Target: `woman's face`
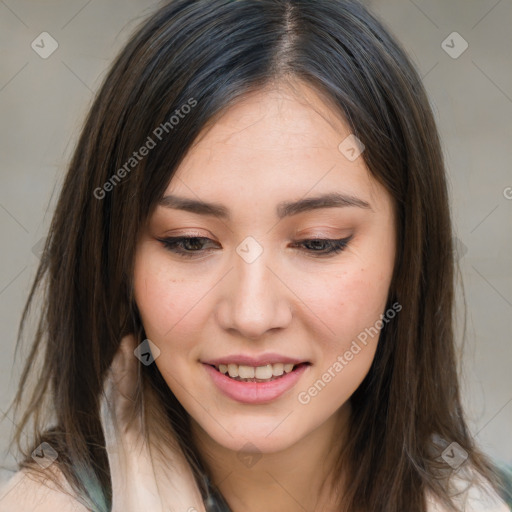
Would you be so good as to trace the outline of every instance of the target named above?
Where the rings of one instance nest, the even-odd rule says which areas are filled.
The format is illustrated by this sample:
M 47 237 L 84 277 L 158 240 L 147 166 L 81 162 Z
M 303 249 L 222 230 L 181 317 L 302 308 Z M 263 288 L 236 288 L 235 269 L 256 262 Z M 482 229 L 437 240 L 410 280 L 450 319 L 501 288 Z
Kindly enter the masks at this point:
M 135 296 L 147 336 L 160 349 L 156 364 L 165 381 L 195 422 L 209 437 L 226 448 L 239 451 L 249 441 L 264 454 L 286 449 L 336 416 L 367 374 L 375 353 L 381 317 L 384 313 L 395 259 L 395 232 L 392 200 L 384 188 L 373 179 L 350 139 L 338 147 L 351 133 L 312 89 L 299 83 L 300 97 L 284 86 L 253 93 L 224 113 L 198 140 L 176 172 L 138 244 L 135 268 Z M 193 237 L 189 242 L 167 240 L 176 237 Z M 331 240 L 343 240 L 337 253 Z

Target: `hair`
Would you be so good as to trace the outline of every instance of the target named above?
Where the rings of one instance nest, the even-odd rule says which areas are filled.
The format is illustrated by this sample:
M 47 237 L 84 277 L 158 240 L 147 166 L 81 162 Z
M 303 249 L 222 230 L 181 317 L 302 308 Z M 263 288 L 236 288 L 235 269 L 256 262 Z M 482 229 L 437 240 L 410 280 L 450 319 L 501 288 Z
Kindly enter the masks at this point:
M 403 312 L 382 328 L 374 360 L 366 378 L 351 397 L 352 413 L 347 444 L 340 447 L 335 475 L 346 471 L 348 481 L 340 500 L 348 510 L 381 512 L 426 511 L 427 491 L 455 511 L 449 477 L 454 472 L 440 457 L 444 448 L 454 440 L 468 452 L 468 464 L 498 489 L 499 483 L 492 462 L 477 448 L 468 430 L 461 405 L 454 334 L 454 294 L 456 270 L 445 168 L 435 120 L 417 70 L 383 24 L 355 0 L 175 0 L 165 3 L 140 26 L 116 58 L 92 104 L 65 177 L 37 273 L 20 321 L 18 347 L 37 293 L 41 294 L 38 325 L 13 403 L 17 412 L 28 395 L 13 441 L 24 455 L 19 467 L 32 467 L 29 452 L 40 443 L 47 440 L 59 453 L 58 466 L 71 486 L 99 511 L 111 510 L 112 488 L 99 407 L 103 382 L 123 335 L 132 332 L 142 341 L 145 337 L 133 292 L 134 255 L 138 236 L 186 154 L 200 133 L 228 108 L 247 94 L 284 81 L 298 80 L 314 88 L 337 112 L 366 147 L 362 157 L 371 173 L 390 193 L 396 211 L 397 255 L 389 291 L 389 303 L 400 302 Z M 141 385 L 157 391 L 199 484 L 204 465 L 190 437 L 189 416 L 168 387 L 155 365 L 140 368 Z M 159 136 L 162 140 L 133 166 L 133 152 Z M 29 423 L 34 428 L 27 451 L 21 439 Z

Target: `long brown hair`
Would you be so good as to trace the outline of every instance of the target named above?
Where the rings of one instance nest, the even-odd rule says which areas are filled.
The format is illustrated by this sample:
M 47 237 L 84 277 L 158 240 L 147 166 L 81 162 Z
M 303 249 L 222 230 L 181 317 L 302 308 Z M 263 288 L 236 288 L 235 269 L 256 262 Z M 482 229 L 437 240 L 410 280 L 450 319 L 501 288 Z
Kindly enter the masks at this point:
M 353 408 L 348 445 L 340 449 L 338 473 L 345 467 L 349 476 L 342 503 L 351 511 L 380 512 L 426 511 L 425 492 L 431 492 L 448 506 L 450 502 L 448 480 L 453 471 L 440 456 L 444 448 L 455 441 L 468 453 L 467 464 L 497 486 L 491 463 L 476 447 L 465 423 L 459 393 L 453 327 L 455 271 L 449 203 L 443 158 L 434 119 L 420 77 L 404 51 L 380 22 L 358 2 L 345 0 L 174 0 L 164 5 L 139 27 L 113 64 L 91 107 L 66 175 L 37 274 L 20 322 L 19 344 L 38 291 L 41 297 L 38 327 L 13 405 L 22 412 L 14 439 L 25 457 L 20 467 L 31 467 L 30 450 L 45 440 L 59 452 L 58 465 L 71 485 L 101 511 L 111 510 L 112 488 L 98 408 L 103 379 L 124 334 L 134 331 L 141 342 L 145 335 L 133 296 L 133 261 L 138 234 L 197 135 L 233 102 L 275 80 L 295 77 L 314 87 L 335 108 L 366 147 L 363 156 L 371 173 L 391 194 L 397 214 L 397 257 L 389 293 L 389 305 L 398 302 L 404 307 L 396 319 L 383 327 L 372 368 L 351 399 Z M 190 464 L 197 473 L 203 466 L 189 436 L 188 415 L 168 388 L 155 365 L 142 369 L 142 379 L 158 390 Z M 22 437 L 29 423 L 34 427 L 28 446 L 23 446 Z M 140 160 L 133 152 L 144 146 L 154 146 Z

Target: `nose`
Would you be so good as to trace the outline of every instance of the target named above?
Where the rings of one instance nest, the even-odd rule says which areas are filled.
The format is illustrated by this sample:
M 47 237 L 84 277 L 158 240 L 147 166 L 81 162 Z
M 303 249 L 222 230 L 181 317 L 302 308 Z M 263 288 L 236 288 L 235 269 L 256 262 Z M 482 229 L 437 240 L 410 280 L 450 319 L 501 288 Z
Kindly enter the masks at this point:
M 269 331 L 286 328 L 290 324 L 292 316 L 291 301 L 293 294 L 285 284 L 283 279 L 267 260 L 264 253 L 255 261 L 248 263 L 237 255 L 233 258 L 234 267 L 226 277 L 222 290 L 222 298 L 217 306 L 217 320 L 222 328 L 244 338 L 255 340 L 262 338 Z

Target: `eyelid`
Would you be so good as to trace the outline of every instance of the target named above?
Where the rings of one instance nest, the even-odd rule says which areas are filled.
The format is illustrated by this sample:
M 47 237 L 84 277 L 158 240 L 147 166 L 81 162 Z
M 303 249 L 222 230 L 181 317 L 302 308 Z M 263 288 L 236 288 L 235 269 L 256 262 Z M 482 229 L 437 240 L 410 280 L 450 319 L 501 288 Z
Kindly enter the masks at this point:
M 184 228 L 183 227 L 184 231 L 180 230 L 174 230 L 169 232 L 165 232 L 163 238 L 207 238 L 214 239 L 213 235 L 208 231 L 206 230 L 202 232 L 199 230 L 195 231 L 195 228 Z M 191 229 L 189 230 L 186 229 Z

